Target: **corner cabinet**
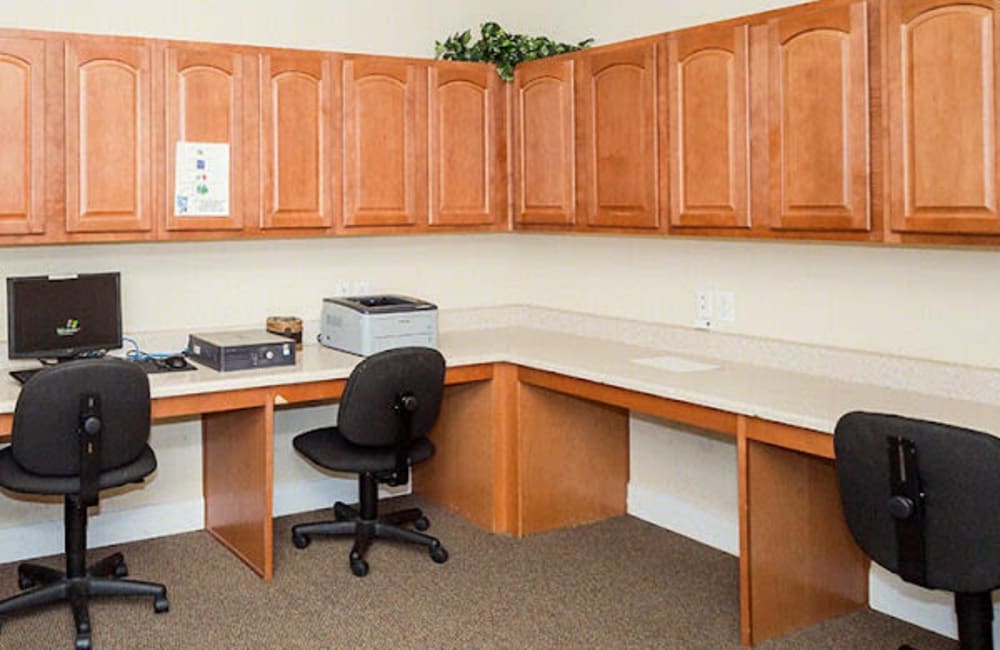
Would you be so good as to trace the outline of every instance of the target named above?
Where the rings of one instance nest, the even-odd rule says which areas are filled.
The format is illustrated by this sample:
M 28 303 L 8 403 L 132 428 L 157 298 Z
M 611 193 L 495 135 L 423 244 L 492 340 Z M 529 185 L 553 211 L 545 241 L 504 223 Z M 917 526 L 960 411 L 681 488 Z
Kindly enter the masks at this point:
M 512 95 L 513 148 L 513 188 L 514 222 L 519 226 L 573 226 L 576 222 L 576 167 L 574 127 L 574 58 L 563 58 L 556 60 L 538 60 L 518 65 L 515 70 Z
M 462 226 L 502 226 L 506 224 L 506 110 L 504 85 L 493 66 L 441 61 L 430 66 L 428 81 L 428 123 L 429 225 L 433 227 Z
M 579 60 L 577 90 L 577 117 L 582 146 L 578 151 L 581 176 L 578 186 L 578 203 L 583 206 L 586 227 L 644 231 L 660 229 L 657 99 L 657 44 L 655 40 L 645 40 L 583 52 Z
M 864 1 L 821 8 L 794 8 L 767 23 L 767 134 L 769 169 L 769 227 L 774 230 L 791 230 L 809 232 L 847 232 L 872 233 L 869 205 L 869 108 L 867 5 Z
M 397 227 L 409 229 L 427 223 L 427 63 L 384 57 L 351 56 L 343 62 L 343 159 L 344 187 L 342 227 L 346 229 Z
M 664 112 L 669 124 L 669 149 L 663 157 L 669 167 L 670 188 L 669 217 L 671 230 L 692 228 L 721 229 L 746 229 L 750 227 L 748 82 L 749 78 L 749 29 L 747 25 L 698 27 L 671 34 L 667 41 L 667 105 Z
M 153 237 L 152 139 L 151 46 L 145 43 L 97 37 L 69 39 L 65 45 L 66 233 L 143 233 Z
M 333 226 L 335 199 L 339 191 L 340 167 L 333 138 L 336 134 L 333 119 L 335 101 L 340 97 L 333 92 L 338 88 L 339 60 L 321 53 L 292 52 L 276 53 L 260 54 L 261 103 L 260 130 L 261 162 L 261 213 L 260 228 L 268 230 L 286 228 L 297 229 L 312 228 L 325 229 Z
M 1000 212 L 998 208 L 998 139 L 996 113 L 998 102 L 998 11 L 993 1 L 885 0 L 886 86 L 889 133 L 888 156 L 890 236 L 905 239 L 907 235 L 1000 235 Z
M 165 146 L 162 152 L 165 169 L 161 176 L 165 181 L 163 208 L 165 236 L 177 231 L 216 231 L 242 230 L 247 210 L 245 184 L 255 182 L 253 163 L 245 138 L 245 123 L 256 124 L 256 96 L 246 96 L 257 88 L 253 74 L 246 71 L 247 64 L 254 64 L 253 58 L 226 46 L 199 48 L 170 45 L 162 50 L 165 67 Z M 188 212 L 176 200 L 176 156 L 179 143 L 223 144 L 228 146 L 228 209 L 225 214 Z

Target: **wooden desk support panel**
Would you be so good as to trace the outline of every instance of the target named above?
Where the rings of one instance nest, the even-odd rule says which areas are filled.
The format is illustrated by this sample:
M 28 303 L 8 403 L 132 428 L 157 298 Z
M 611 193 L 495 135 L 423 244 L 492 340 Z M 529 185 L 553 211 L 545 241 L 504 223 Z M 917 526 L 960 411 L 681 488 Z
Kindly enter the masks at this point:
M 269 403 L 260 407 L 203 415 L 203 463 L 205 510 L 205 528 L 266 580 L 270 580 L 273 573 L 273 405 Z
M 740 446 L 741 582 L 741 640 L 746 645 L 752 645 L 863 607 L 868 601 L 868 561 L 849 533 L 842 513 L 834 465 L 832 460 L 756 441 L 786 435 L 792 427 L 747 417 L 746 437 Z M 804 441 L 810 441 L 809 432 L 802 431 Z
M 493 519 L 494 503 L 494 483 L 493 479 L 495 431 L 492 420 L 493 407 L 492 398 L 493 387 L 490 381 L 447 387 L 439 419 L 430 437 L 438 451 L 432 458 L 413 467 L 413 491 L 487 529 L 498 532 Z
M 518 468 L 519 518 L 516 532 L 518 536 L 597 521 L 625 514 L 629 468 L 629 418 L 627 410 L 529 385 L 523 383 L 519 389 L 518 418 Z

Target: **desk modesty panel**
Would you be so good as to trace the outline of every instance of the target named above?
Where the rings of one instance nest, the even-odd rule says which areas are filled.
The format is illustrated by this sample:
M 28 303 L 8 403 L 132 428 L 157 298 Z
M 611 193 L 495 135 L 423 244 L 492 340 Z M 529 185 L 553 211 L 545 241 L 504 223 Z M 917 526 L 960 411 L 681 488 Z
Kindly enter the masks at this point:
M 857 409 L 897 412 L 989 431 L 1000 418 L 1000 407 L 738 363 L 542 329 L 505 327 L 441 332 L 440 347 L 448 362 L 447 387 L 440 421 L 432 435 L 440 453 L 414 470 L 414 490 L 489 530 L 518 536 L 625 514 L 628 473 L 628 412 L 635 411 L 733 436 L 737 445 L 739 494 L 741 638 L 747 646 L 866 605 L 868 562 L 852 542 L 840 512 L 833 462 L 832 430 L 840 414 Z M 359 358 L 315 345 L 306 345 L 294 367 L 224 373 L 207 370 L 150 376 L 154 418 L 202 415 L 206 529 L 266 580 L 273 574 L 273 424 L 275 408 L 337 399 Z M 10 378 L 0 381 L 0 435 L 8 436 L 18 385 Z M 574 454 L 564 453 L 569 440 Z

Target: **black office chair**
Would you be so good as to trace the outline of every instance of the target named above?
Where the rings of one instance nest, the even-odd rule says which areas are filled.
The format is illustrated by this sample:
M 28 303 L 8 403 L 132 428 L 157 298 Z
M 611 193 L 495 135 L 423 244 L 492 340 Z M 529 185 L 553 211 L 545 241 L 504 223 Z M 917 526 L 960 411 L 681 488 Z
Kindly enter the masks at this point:
M 443 394 L 445 360 L 436 349 L 407 346 L 370 355 L 356 366 L 349 377 L 340 403 L 337 426 L 317 429 L 296 436 L 293 441 L 295 449 L 317 465 L 330 470 L 359 473 L 359 509 L 337 502 L 334 506 L 335 520 L 296 525 L 292 530 L 292 541 L 297 548 L 306 548 L 314 534 L 355 536 L 349 559 L 352 572 L 360 578 L 368 573 L 369 567 L 363 557 L 374 538 L 385 538 L 425 545 L 436 563 L 445 563 L 448 553 L 436 538 L 400 526 L 412 522 L 417 530 L 426 530 L 430 524 L 419 509 L 411 508 L 378 517 L 378 484 L 401 485 L 409 481 L 409 465 L 429 459 L 436 449 L 427 437 L 438 416 Z
M 1000 437 L 948 425 L 885 414 L 852 412 L 839 419 L 835 431 L 836 466 L 845 519 L 857 543 L 874 561 L 914 585 L 954 592 L 961 650 L 992 650 L 992 592 L 1000 586 Z
M 150 396 L 147 375 L 137 366 L 125 361 L 110 358 L 73 361 L 42 371 L 24 383 L 15 407 L 11 444 L 0 451 L 0 486 L 24 494 L 64 495 L 66 572 L 28 563 L 18 566 L 18 585 L 24 592 L 0 601 L 0 616 L 55 601 L 69 601 L 75 618 L 77 650 L 86 650 L 92 646 L 88 601 L 93 596 L 137 595 L 153 597 L 155 613 L 167 612 L 170 607 L 163 584 L 121 579 L 129 573 L 121 553 L 116 553 L 86 568 L 87 507 L 98 504 L 100 490 L 140 481 L 156 469 L 156 458 L 147 443 L 150 430 Z

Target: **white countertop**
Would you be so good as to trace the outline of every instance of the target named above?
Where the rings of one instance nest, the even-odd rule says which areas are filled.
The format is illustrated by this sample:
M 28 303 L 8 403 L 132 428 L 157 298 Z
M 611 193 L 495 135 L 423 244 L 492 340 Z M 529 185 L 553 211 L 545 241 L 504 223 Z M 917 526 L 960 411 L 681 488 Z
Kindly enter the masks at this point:
M 852 410 L 882 411 L 935 420 L 1000 434 L 1000 405 L 962 400 L 796 372 L 794 368 L 780 369 L 691 355 L 690 351 L 628 344 L 612 340 L 520 326 L 441 331 L 438 345 L 450 366 L 506 362 L 732 412 L 829 433 L 841 415 Z M 156 398 L 346 378 L 359 357 L 307 343 L 299 354 L 296 366 L 221 373 L 201 367 L 196 371 L 150 374 L 151 394 Z M 707 363 L 714 368 L 687 372 L 674 372 L 634 361 L 666 355 Z M 0 379 L 0 413 L 12 413 L 20 386 L 6 372 Z

